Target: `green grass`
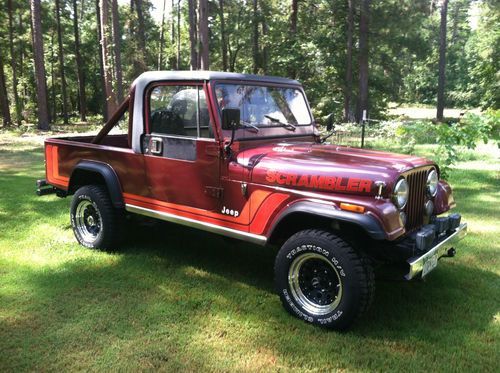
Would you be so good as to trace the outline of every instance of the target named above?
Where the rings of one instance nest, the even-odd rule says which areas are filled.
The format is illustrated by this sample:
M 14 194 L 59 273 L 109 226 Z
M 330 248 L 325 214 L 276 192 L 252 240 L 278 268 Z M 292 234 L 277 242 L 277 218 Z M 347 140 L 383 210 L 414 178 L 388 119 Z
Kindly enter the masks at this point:
M 498 152 L 457 166 L 450 175 L 459 210 L 470 225 L 470 235 L 459 245 L 456 259 L 444 259 L 425 282 L 377 282 L 376 300 L 370 310 L 351 332 L 341 334 L 311 326 L 287 314 L 273 291 L 272 269 L 275 252 L 270 249 L 227 240 L 202 232 L 161 223 L 139 225 L 119 251 L 110 253 L 85 249 L 75 242 L 68 219 L 69 199 L 34 196 L 34 181 L 44 176 L 43 156 L 39 139 L 2 133 L 0 137 L 0 371 L 120 370 L 207 371 L 396 371 L 497 371 L 500 348 L 500 323 L 499 208 L 500 202 Z

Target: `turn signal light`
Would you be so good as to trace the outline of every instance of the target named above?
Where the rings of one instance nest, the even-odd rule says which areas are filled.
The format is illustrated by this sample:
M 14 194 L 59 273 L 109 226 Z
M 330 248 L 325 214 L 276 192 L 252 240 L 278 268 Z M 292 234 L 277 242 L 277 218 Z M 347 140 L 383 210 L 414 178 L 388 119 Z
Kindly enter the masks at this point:
M 354 204 L 344 203 L 340 203 L 340 209 L 348 211 L 350 211 L 358 213 L 364 213 L 365 209 L 363 206 L 356 205 Z

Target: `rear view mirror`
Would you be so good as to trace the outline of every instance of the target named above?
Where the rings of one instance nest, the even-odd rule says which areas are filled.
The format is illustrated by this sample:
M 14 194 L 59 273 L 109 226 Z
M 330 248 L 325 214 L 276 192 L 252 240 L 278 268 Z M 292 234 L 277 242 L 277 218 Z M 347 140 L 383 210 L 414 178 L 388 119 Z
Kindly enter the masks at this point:
M 240 110 L 237 108 L 224 108 L 221 113 L 222 115 L 222 129 L 225 130 L 234 130 L 238 128 L 240 124 Z

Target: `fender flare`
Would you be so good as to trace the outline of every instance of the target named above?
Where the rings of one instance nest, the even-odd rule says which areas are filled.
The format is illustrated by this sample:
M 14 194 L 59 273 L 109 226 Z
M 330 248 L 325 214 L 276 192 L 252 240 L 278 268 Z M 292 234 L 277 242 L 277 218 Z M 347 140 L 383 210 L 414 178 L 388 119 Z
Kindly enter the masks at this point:
M 107 188 L 112 203 L 115 208 L 125 208 L 121 185 L 117 175 L 112 167 L 108 164 L 96 161 L 81 160 L 74 168 L 71 175 L 68 189 L 68 193 L 71 193 L 75 185 L 74 182 L 79 172 L 83 171 L 100 175 L 103 179 Z
M 273 234 L 282 221 L 291 215 L 297 213 L 303 213 L 322 217 L 343 222 L 351 223 L 360 227 L 374 240 L 383 240 L 387 238 L 387 236 L 384 230 L 376 218 L 370 215 L 335 209 L 333 206 L 307 201 L 303 201 L 293 204 L 280 214 L 278 218 L 274 222 L 271 228 L 269 237 Z

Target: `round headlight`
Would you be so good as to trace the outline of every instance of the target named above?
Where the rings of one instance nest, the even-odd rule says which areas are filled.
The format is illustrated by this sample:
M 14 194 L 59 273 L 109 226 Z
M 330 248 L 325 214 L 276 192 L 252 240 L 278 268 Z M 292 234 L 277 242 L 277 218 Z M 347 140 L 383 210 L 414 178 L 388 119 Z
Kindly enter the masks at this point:
M 433 169 L 428 173 L 427 180 L 427 189 L 430 195 L 433 197 L 436 195 L 437 191 L 438 182 L 439 180 L 437 170 Z
M 393 195 L 393 201 L 397 207 L 401 209 L 404 208 L 407 202 L 408 198 L 408 193 L 409 189 L 407 181 L 403 178 L 396 183 L 396 184 L 394 188 Z

